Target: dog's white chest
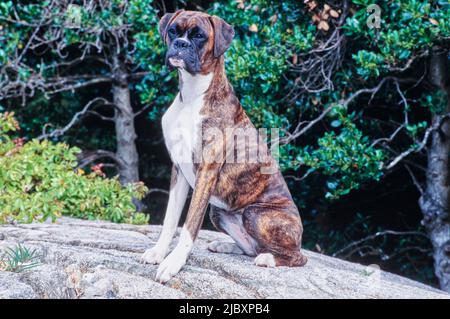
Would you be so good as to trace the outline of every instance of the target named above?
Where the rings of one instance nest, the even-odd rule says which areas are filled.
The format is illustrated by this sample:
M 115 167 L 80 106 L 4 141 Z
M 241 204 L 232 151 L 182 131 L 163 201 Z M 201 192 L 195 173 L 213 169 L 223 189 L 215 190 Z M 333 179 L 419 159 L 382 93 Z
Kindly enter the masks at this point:
M 203 106 L 205 96 L 201 95 L 190 102 L 182 102 L 178 95 L 175 100 L 163 116 L 162 121 L 163 133 L 166 145 L 172 160 L 181 170 L 192 188 L 195 184 L 195 176 L 193 162 L 195 149 L 201 142 L 201 130 L 202 116 L 200 112 Z
M 180 100 L 180 94 L 178 94 L 174 101 L 162 118 L 162 125 L 165 142 L 173 163 L 177 165 L 191 187 L 195 189 L 196 174 L 194 167 L 194 159 L 201 159 L 201 154 L 196 154 L 196 152 L 201 152 L 202 136 L 202 122 L 203 118 L 201 111 L 204 105 L 204 99 L 206 90 L 208 89 L 212 79 L 212 74 L 193 76 L 181 69 L 180 74 L 183 80 L 183 86 L 181 94 L 184 100 Z M 218 198 L 212 196 L 209 201 L 214 205 L 223 209 L 227 209 L 227 205 Z

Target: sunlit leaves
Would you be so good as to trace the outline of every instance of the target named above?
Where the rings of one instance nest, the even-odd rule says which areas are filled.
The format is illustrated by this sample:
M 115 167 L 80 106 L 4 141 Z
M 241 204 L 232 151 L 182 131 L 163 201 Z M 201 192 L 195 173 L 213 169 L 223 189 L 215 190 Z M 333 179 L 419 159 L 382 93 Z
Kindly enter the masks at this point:
M 146 191 L 145 185 L 139 183 L 123 187 L 116 178 L 109 179 L 105 178 L 95 170 L 90 173 L 86 173 L 82 170 L 76 169 L 78 148 L 70 147 L 63 143 L 55 144 L 46 140 L 42 141 L 33 140 L 25 143 L 20 139 L 10 137 L 6 132 L 15 130 L 18 125 L 10 114 L 0 114 L 0 223 L 15 221 L 24 222 L 41 221 L 49 218 L 53 220 L 62 215 L 75 216 L 81 218 L 110 220 L 116 222 L 126 222 L 143 223 L 148 220 L 141 214 L 136 214 L 134 205 L 132 201 L 133 197 L 142 198 Z

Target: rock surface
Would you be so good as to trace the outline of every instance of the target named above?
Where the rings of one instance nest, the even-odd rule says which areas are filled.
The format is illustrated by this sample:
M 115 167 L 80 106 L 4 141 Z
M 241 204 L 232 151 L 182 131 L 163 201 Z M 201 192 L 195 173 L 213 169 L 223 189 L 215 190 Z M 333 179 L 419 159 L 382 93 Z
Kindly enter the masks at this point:
M 0 251 L 21 242 L 25 247 L 37 249 L 40 255 L 40 266 L 18 273 L 0 271 L 0 298 L 203 298 L 450 298 L 450 295 L 438 290 L 396 275 L 311 252 L 305 251 L 310 260 L 305 267 L 299 268 L 280 267 L 275 269 L 261 268 L 253 265 L 253 259 L 245 256 L 217 254 L 207 251 L 206 247 L 209 242 L 219 239 L 229 239 L 226 235 L 209 231 L 201 231 L 193 252 L 186 265 L 179 274 L 165 285 L 161 285 L 153 280 L 158 266 L 145 265 L 140 262 L 140 257 L 143 252 L 154 244 L 160 231 L 160 226 L 142 226 L 86 221 L 68 218 L 61 218 L 55 223 L 11 225 L 0 226 Z

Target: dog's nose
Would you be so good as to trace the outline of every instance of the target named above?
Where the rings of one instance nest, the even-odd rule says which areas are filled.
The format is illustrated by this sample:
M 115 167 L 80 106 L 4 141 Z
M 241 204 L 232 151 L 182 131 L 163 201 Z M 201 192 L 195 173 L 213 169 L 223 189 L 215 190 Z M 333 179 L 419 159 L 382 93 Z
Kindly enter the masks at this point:
M 190 47 L 190 42 L 184 39 L 178 39 L 180 38 L 176 39 L 175 39 L 173 43 L 174 48 L 179 49 L 186 49 Z

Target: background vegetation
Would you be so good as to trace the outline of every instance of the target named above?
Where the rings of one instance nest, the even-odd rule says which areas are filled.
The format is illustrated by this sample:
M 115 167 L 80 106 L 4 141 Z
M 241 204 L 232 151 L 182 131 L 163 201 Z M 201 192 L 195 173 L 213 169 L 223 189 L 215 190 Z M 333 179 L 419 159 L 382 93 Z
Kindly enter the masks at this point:
M 153 223 L 161 222 L 167 200 L 170 163 L 161 135 L 160 118 L 177 91 L 176 72 L 170 73 L 164 65 L 164 48 L 157 31 L 158 17 L 181 8 L 206 11 L 220 16 L 235 27 L 236 37 L 226 55 L 227 73 L 245 109 L 258 127 L 282 128 L 280 164 L 305 223 L 304 245 L 307 249 L 368 264 L 376 263 L 385 269 L 450 290 L 449 155 L 450 151 L 449 104 L 449 73 L 450 3 L 446 0 L 436 1 L 414 0 L 379 2 L 380 16 L 379 27 L 370 27 L 366 21 L 377 23 L 367 10 L 373 1 L 307 1 L 234 0 L 217 2 L 201 1 L 112 0 L 10 1 L 0 0 L 0 112 L 14 112 L 21 125 L 20 134 L 26 139 L 15 142 L 4 134 L 0 142 L 0 182 L 15 169 L 23 175 L 15 186 L 7 179 L 10 191 L 0 193 L 0 218 L 65 213 L 83 217 L 100 217 L 122 222 L 132 215 L 131 197 L 140 197 L 129 188 L 141 179 L 150 190 L 143 201 L 133 200 L 137 207 L 148 215 Z M 26 186 L 33 174 L 24 169 L 24 156 L 43 171 L 35 175 L 45 179 L 46 166 L 51 165 L 60 179 L 72 183 L 73 187 L 59 187 L 56 193 L 48 186 L 43 197 L 30 196 Z M 80 207 L 89 198 L 94 202 L 87 214 Z M 42 153 L 60 156 L 62 162 L 52 163 Z M 117 179 L 104 179 L 99 173 L 118 177 L 124 188 L 119 187 Z M 28 205 L 14 208 L 10 196 Z M 16 148 L 18 143 L 20 150 L 8 159 L 5 153 Z M 45 203 L 50 201 L 52 209 L 43 210 Z M 80 175 L 75 166 L 88 172 Z

